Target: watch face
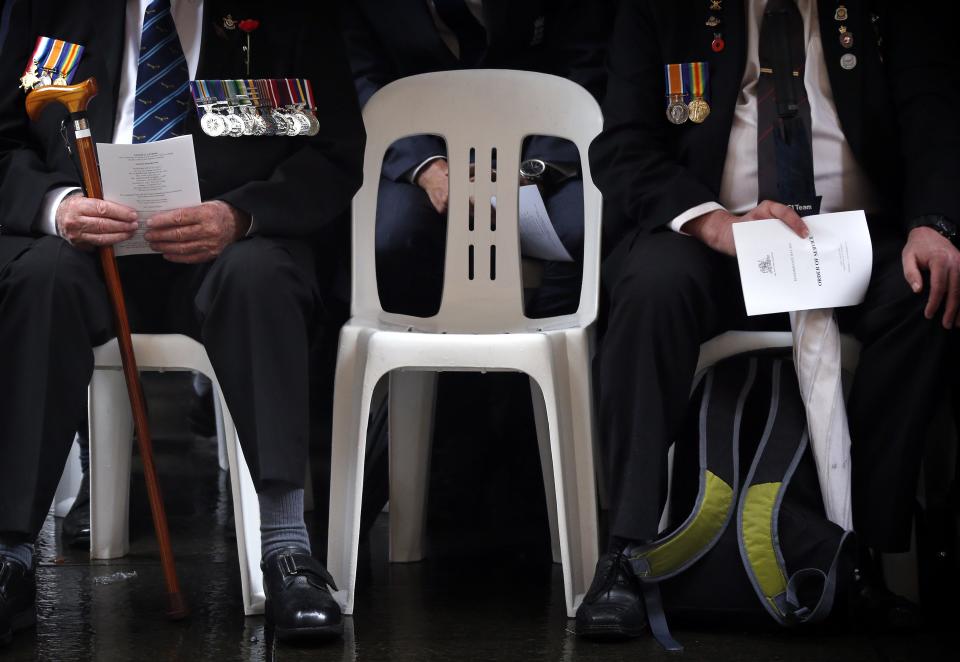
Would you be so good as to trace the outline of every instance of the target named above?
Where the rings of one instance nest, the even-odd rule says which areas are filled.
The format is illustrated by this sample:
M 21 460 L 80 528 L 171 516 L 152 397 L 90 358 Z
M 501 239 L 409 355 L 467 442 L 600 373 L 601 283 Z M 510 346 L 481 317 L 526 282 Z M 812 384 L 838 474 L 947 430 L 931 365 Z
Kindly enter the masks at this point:
M 543 161 L 536 159 L 532 159 L 522 163 L 520 171 L 522 176 L 528 179 L 536 179 L 543 176 L 546 170 L 546 166 Z

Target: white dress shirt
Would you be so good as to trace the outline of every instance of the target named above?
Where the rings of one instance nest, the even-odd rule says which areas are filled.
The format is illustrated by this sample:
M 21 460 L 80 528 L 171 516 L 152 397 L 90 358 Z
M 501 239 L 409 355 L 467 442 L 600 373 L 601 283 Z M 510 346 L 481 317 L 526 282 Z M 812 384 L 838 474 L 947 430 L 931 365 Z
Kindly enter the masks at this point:
M 114 144 L 132 144 L 135 109 L 135 96 L 139 63 L 140 44 L 144 15 L 151 0 L 128 0 L 126 11 L 125 39 L 113 139 Z M 171 0 L 171 12 L 185 56 L 190 80 L 195 79 L 200 53 L 202 28 L 203 0 Z M 34 225 L 35 230 L 46 234 L 57 235 L 56 218 L 57 209 L 65 197 L 81 189 L 74 187 L 59 187 L 49 191 L 46 195 Z
M 854 156 L 841 128 L 835 104 L 824 54 L 816 0 L 795 0 L 805 23 L 806 63 L 804 81 L 811 108 L 813 155 L 816 193 L 823 197 L 821 213 L 855 210 L 880 211 L 879 197 Z M 758 122 L 759 38 L 766 0 L 749 0 L 747 4 L 748 59 L 732 126 L 722 180 L 719 203 L 712 202 L 699 205 L 683 213 L 670 223 L 671 229 L 679 232 L 685 223 L 711 211 L 725 209 L 735 214 L 743 214 L 759 205 L 757 128 Z

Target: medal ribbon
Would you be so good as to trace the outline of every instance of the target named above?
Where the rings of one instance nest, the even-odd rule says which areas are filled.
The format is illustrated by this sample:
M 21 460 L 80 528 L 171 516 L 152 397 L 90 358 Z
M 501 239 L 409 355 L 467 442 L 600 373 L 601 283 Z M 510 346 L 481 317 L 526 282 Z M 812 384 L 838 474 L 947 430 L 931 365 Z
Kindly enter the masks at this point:
M 306 100 L 308 109 L 315 111 L 317 107 L 316 106 L 312 88 L 312 82 L 308 79 L 301 79 L 301 83 L 304 93 L 304 97 Z
M 296 106 L 303 103 L 302 99 L 299 93 L 299 89 L 296 87 L 297 81 L 296 79 L 284 79 L 283 83 L 289 96 L 289 101 L 290 105 Z
M 707 64 L 703 62 L 692 62 L 685 65 L 690 92 L 694 99 L 700 99 L 704 98 L 709 84 L 709 69 Z
M 76 69 L 85 48 L 77 44 L 67 44 L 60 61 L 58 65 L 60 75 L 66 80 L 68 84 L 72 82 Z
M 684 69 L 681 64 L 669 64 L 665 66 L 665 72 L 667 91 L 667 97 L 672 99 L 678 97 L 682 99 L 686 95 Z
M 33 54 L 27 64 L 24 74 L 25 75 L 34 71 L 34 62 L 37 62 L 39 68 L 39 63 L 45 61 L 47 55 L 52 45 L 52 39 L 40 36 L 37 40 Z

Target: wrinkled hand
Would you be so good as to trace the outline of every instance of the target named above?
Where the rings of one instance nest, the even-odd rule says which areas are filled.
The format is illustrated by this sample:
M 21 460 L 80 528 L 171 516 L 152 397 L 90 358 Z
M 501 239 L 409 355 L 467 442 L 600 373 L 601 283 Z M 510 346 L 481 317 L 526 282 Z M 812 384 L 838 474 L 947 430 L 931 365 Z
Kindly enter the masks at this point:
M 682 230 L 719 252 L 732 256 L 737 255 L 733 234 L 733 223 L 770 219 L 779 219 L 804 240 L 809 236 L 809 230 L 805 222 L 791 207 L 771 201 L 765 201 L 749 212 L 739 217 L 725 210 L 717 210 L 696 218 L 684 224 Z
M 942 323 L 947 330 L 960 325 L 958 314 L 960 310 L 960 251 L 947 239 L 930 227 L 917 227 L 910 232 L 907 243 L 902 252 L 904 275 L 912 290 L 919 295 L 923 289 L 923 271 L 929 272 L 930 290 L 927 304 L 924 314 L 927 319 L 932 319 L 945 301 Z
M 426 192 L 433 206 L 439 214 L 446 214 L 449 200 L 449 167 L 446 159 L 436 159 L 423 169 L 418 175 L 415 183 Z
M 245 236 L 250 226 L 250 216 L 222 201 L 210 201 L 195 207 L 180 209 L 155 215 L 147 223 L 148 230 L 145 237 L 152 249 L 163 254 L 164 258 L 172 262 L 190 264 L 202 263 L 213 260 L 228 246 Z
M 56 213 L 56 225 L 59 235 L 73 245 L 83 248 L 110 246 L 131 238 L 135 233 L 138 227 L 136 211 L 126 206 L 102 200 L 91 199 L 75 193 L 61 201 Z

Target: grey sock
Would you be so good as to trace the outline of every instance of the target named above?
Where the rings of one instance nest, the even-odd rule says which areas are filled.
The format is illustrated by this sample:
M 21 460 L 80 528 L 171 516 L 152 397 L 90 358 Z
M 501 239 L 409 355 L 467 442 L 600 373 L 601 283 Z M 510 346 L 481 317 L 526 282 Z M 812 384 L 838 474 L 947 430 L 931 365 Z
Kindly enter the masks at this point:
M 32 568 L 33 563 L 34 545 L 30 543 L 18 543 L 10 541 L 4 539 L 0 539 L 0 557 L 9 557 L 20 562 L 28 569 Z
M 265 486 L 259 493 L 259 498 L 261 525 L 261 541 L 262 557 L 265 561 L 284 548 L 293 547 L 307 554 L 311 553 L 309 537 L 304 521 L 303 513 L 304 503 L 304 490 L 280 483 L 273 483 Z

